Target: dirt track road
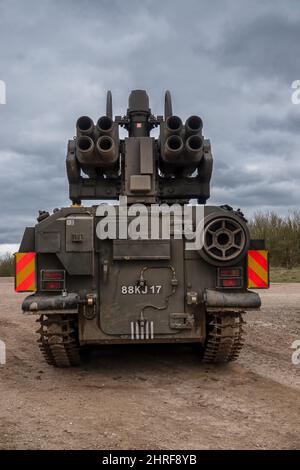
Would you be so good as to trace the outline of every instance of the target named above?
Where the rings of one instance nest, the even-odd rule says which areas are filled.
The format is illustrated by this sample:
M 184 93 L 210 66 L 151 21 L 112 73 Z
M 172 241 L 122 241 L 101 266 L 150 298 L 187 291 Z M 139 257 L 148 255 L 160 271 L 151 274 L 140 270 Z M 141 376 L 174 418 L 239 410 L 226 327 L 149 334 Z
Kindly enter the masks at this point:
M 67 370 L 54 369 L 44 363 L 36 345 L 35 318 L 22 316 L 20 306 L 23 295 L 13 294 L 13 280 L 4 277 L 0 281 L 0 338 L 7 344 L 7 364 L 0 367 L 0 449 L 136 449 L 180 449 L 277 448 L 300 449 L 300 366 L 292 365 L 290 346 L 295 339 L 300 339 L 300 284 L 277 284 L 263 294 L 263 311 L 248 314 L 246 330 L 249 336 L 239 362 L 221 367 L 201 365 L 192 349 L 186 346 L 104 347 L 91 354 L 80 368 Z

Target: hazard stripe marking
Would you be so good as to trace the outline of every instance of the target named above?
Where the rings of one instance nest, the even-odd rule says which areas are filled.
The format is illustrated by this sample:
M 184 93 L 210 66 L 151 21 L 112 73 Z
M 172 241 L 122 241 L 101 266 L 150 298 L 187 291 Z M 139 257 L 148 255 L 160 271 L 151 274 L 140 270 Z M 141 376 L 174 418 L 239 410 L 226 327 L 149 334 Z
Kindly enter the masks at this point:
M 267 252 L 251 250 L 247 253 L 249 253 L 250 257 L 254 259 L 264 270 L 268 270 L 268 267 Z
M 268 288 L 269 286 L 268 258 L 268 250 L 248 250 L 248 288 Z
M 28 264 L 24 266 L 23 270 L 17 275 L 18 283 L 19 284 L 23 282 L 31 273 L 35 271 L 35 261 L 33 258 Z
M 27 253 L 16 253 L 15 257 L 16 259 L 16 276 L 15 289 L 17 292 L 28 291 L 36 291 L 36 252 L 29 252 Z
M 22 253 L 20 257 L 17 261 L 16 266 L 16 274 L 19 274 L 26 265 L 34 258 L 35 258 L 35 253 Z
M 265 269 L 252 258 L 250 257 L 248 260 L 248 267 L 254 272 L 266 283 L 268 282 L 268 271 Z
M 17 290 L 23 291 L 30 290 L 34 290 L 35 282 L 35 272 L 32 272 L 22 283 L 18 285 Z
M 266 284 L 265 280 L 264 280 L 256 273 L 249 267 L 248 270 L 248 275 L 252 282 L 253 282 L 254 286 L 261 287 L 261 286 L 265 286 Z

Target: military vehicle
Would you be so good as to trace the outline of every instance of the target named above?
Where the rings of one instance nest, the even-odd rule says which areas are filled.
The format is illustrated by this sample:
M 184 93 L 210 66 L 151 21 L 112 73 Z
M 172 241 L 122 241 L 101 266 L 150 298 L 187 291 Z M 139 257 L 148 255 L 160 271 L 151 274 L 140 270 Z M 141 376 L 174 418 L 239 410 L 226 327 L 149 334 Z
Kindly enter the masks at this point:
M 68 142 L 66 165 L 69 187 L 70 207 L 55 209 L 51 215 L 45 211 L 40 211 L 35 227 L 26 227 L 16 260 L 16 291 L 32 293 L 23 300 L 23 313 L 39 316 L 39 344 L 47 362 L 53 366 L 66 367 L 78 364 L 82 347 L 116 343 L 198 343 L 199 358 L 206 362 L 228 362 L 237 359 L 243 344 L 243 313 L 259 309 L 261 301 L 258 294 L 248 288 L 268 288 L 268 255 L 262 240 L 251 240 L 246 220 L 240 210 L 234 210 L 228 206 L 212 206 L 206 204 L 210 196 L 210 183 L 213 163 L 210 141 L 203 137 L 203 123 L 198 115 L 189 116 L 184 124 L 179 116 L 173 114 L 170 91 L 165 92 L 164 116 L 152 115 L 147 94 L 145 90 L 133 90 L 129 97 L 129 103 L 126 115 L 113 117 L 111 92 L 107 92 L 106 113 L 95 123 L 89 116 L 82 116 L 77 120 L 75 137 Z M 188 236 L 178 236 L 174 217 L 170 217 L 170 237 L 131 237 L 119 228 L 114 235 L 108 234 L 106 239 L 98 236 L 98 228 L 113 207 L 118 222 L 127 228 L 133 219 L 130 209 L 136 204 L 143 209 L 145 226 L 152 215 L 151 206 L 156 205 L 165 209 L 171 206 L 188 207 L 191 200 L 197 201 L 192 206 L 190 223 L 196 235 L 198 227 L 194 208 L 202 208 L 201 246 L 187 250 Z M 119 197 L 126 197 L 128 213 L 124 215 Z M 159 225 L 168 215 L 159 210 L 156 215 Z M 98 205 L 82 206 L 82 200 L 97 200 Z M 153 129 L 156 136 L 149 136 Z

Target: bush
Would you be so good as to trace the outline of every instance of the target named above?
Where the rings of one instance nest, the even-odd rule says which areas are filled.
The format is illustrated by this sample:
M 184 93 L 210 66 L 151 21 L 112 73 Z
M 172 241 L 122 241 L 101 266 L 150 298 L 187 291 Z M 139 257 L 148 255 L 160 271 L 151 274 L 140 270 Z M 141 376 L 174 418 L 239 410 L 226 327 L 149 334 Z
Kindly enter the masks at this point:
M 295 211 L 287 216 L 282 217 L 273 212 L 269 212 L 263 213 L 259 212 L 255 214 L 253 218 L 249 223 L 249 227 L 252 238 L 263 238 L 266 242 L 266 248 L 270 250 L 270 255 L 272 266 L 283 267 L 290 269 L 297 266 L 300 266 L 300 212 Z
M 9 277 L 14 276 L 14 256 L 8 253 L 0 257 L 0 276 L 3 277 Z

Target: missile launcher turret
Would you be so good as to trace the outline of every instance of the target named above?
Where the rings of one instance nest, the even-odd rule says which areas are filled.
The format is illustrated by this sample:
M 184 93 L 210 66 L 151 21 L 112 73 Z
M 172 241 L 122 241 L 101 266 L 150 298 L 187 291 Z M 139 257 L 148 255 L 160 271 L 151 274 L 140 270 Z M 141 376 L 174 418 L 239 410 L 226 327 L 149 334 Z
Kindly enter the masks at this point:
M 45 211 L 40 213 L 36 226 L 26 228 L 19 251 L 16 255 L 16 291 L 32 293 L 22 302 L 23 313 L 40 316 L 39 345 L 48 363 L 62 368 L 80 363 L 81 347 L 112 343 L 195 343 L 199 345 L 199 358 L 206 362 L 228 362 L 236 359 L 243 344 L 242 314 L 260 307 L 259 295 L 248 288 L 268 288 L 268 254 L 262 241 L 251 239 L 244 215 L 228 206 L 208 206 L 213 161 L 210 142 L 203 134 L 203 123 L 200 116 L 192 115 L 185 120 L 173 112 L 170 91 L 165 94 L 164 115 L 154 116 L 149 106 L 149 99 L 145 90 L 135 90 L 130 93 L 127 113 L 113 118 L 111 91 L 107 93 L 105 114 L 95 121 L 88 116 L 80 116 L 76 123 L 76 136 L 68 142 L 66 164 L 71 206 L 54 211 L 52 215 Z M 99 202 L 91 206 L 82 205 L 86 200 Z

